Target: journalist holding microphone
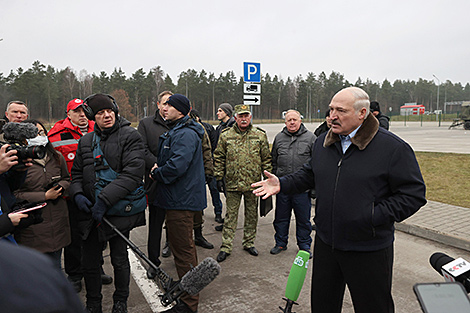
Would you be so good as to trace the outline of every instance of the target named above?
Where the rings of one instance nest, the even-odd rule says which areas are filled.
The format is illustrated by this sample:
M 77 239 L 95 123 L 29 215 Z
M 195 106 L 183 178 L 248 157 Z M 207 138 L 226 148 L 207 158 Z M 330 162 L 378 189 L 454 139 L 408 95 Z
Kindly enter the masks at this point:
M 314 243 L 314 250 L 311 292 L 311 312 L 341 312 L 346 283 L 350 291 L 355 313 L 377 313 L 394 312 L 394 305 L 391 292 L 393 261 L 394 222 L 401 222 L 416 212 L 426 203 L 424 182 L 412 148 L 400 138 L 380 127 L 377 120 L 369 111 L 369 98 L 366 92 L 356 87 L 349 87 L 340 91 L 333 97 L 329 106 L 332 126 L 328 132 L 320 135 L 314 144 L 311 160 L 295 173 L 278 178 L 270 173 L 265 173 L 268 179 L 252 184 L 255 194 L 266 198 L 281 191 L 286 194 L 298 193 L 314 188 L 317 195 L 314 221 L 317 227 Z

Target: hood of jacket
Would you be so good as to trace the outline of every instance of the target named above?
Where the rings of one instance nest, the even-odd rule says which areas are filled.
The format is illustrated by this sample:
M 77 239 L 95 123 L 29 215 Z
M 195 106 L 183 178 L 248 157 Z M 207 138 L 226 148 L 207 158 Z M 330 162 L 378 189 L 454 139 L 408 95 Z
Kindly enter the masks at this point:
M 184 127 L 187 127 L 191 129 L 196 132 L 201 139 L 204 137 L 204 132 L 205 134 L 204 128 L 202 125 L 196 122 L 187 116 L 185 116 L 179 120 L 173 129 L 174 130 L 180 129 Z
M 357 132 L 355 136 L 351 138 L 351 142 L 359 148 L 359 150 L 364 150 L 376 135 L 379 128 L 379 123 L 377 119 L 370 112 L 369 114 L 362 124 L 362 125 Z M 324 147 L 328 147 L 336 142 L 341 141 L 339 135 L 332 132 L 332 129 L 330 129 L 325 137 L 323 145 Z

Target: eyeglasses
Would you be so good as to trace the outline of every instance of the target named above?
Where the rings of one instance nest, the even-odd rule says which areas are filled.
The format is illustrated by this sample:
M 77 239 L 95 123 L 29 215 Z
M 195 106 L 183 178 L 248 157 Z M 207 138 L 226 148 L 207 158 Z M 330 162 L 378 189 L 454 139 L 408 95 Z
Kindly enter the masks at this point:
M 39 132 L 38 130 L 38 135 L 43 136 L 47 135 L 46 134 L 44 130 L 40 130 Z

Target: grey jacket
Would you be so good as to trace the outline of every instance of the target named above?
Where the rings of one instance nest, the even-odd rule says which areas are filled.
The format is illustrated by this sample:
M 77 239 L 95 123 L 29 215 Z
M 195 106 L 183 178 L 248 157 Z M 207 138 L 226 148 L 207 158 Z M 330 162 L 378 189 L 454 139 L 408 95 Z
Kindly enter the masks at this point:
M 275 137 L 271 152 L 272 158 L 273 172 L 276 176 L 281 177 L 285 175 L 293 173 L 302 167 L 303 164 L 308 163 L 316 136 L 310 131 L 302 123 L 298 131 L 293 134 L 288 131 L 286 127 L 279 133 Z

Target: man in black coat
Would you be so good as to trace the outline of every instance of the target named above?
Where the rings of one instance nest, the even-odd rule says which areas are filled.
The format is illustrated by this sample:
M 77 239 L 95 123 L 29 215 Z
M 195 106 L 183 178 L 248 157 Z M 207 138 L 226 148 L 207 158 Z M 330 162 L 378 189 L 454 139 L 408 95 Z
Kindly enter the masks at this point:
M 113 295 L 114 303 L 112 313 L 127 312 L 127 299 L 129 295 L 130 271 L 127 249 L 127 243 L 106 223 L 101 223 L 104 215 L 114 226 L 128 238 L 133 227 L 145 225 L 145 212 L 146 204 L 142 178 L 144 174 L 144 149 L 141 137 L 135 129 L 130 126 L 130 122 L 118 115 L 118 107 L 111 95 L 95 94 L 84 100 L 84 109 L 88 119 L 96 121 L 94 131 L 83 136 L 80 140 L 71 173 L 73 179 L 69 192 L 80 210 L 79 221 L 79 228 L 82 234 L 83 244 L 82 265 L 86 288 L 86 304 L 89 312 L 101 312 L 101 303 L 102 299 L 101 288 L 100 258 L 102 251 L 102 242 L 109 241 L 111 261 L 114 269 L 115 291 Z M 131 194 L 140 195 L 138 203 L 132 202 L 124 206 L 119 205 Z M 113 178 L 105 182 L 104 176 Z
M 310 162 L 294 173 L 280 178 L 266 172 L 268 179 L 251 185 L 257 188 L 254 193 L 265 198 L 277 193 L 281 190 L 286 193 L 298 193 L 310 188 L 316 188 L 315 223 L 317 227 L 314 245 L 314 249 L 311 292 L 311 312 L 341 312 L 345 287 L 347 285 L 352 298 L 355 312 L 368 313 L 394 313 L 394 305 L 391 291 L 392 283 L 394 223 L 403 221 L 417 211 L 426 203 L 425 194 L 425 185 L 413 151 L 409 145 L 397 136 L 379 127 L 378 121 L 369 112 L 369 99 L 367 93 L 356 87 L 349 87 L 338 92 L 333 98 L 329 106 L 332 126 L 329 132 L 321 135 L 315 142 Z
M 159 259 L 161 247 L 162 230 L 165 219 L 165 210 L 157 207 L 153 205 L 155 198 L 157 184 L 149 177 L 150 171 L 157 162 L 159 142 L 159 137 L 170 129 L 170 127 L 164 118 L 160 109 L 163 103 L 165 103 L 173 93 L 170 91 L 163 91 L 158 96 L 157 109 L 154 115 L 145 118 L 140 121 L 138 127 L 138 131 L 141 135 L 144 144 L 145 152 L 145 173 L 144 177 L 145 183 L 145 189 L 147 194 L 149 211 L 148 232 L 148 240 L 147 247 L 149 259 L 158 266 L 162 263 Z M 157 275 L 153 268 L 149 267 L 147 274 L 148 278 L 152 279 Z M 169 256 L 170 250 L 167 241 L 166 243 L 164 256 Z
M 376 101 L 371 101 L 370 104 L 370 112 L 376 117 L 379 122 L 379 126 L 385 128 L 383 129 L 389 130 L 389 122 L 390 118 L 387 116 L 382 114 L 381 112 L 379 103 Z

